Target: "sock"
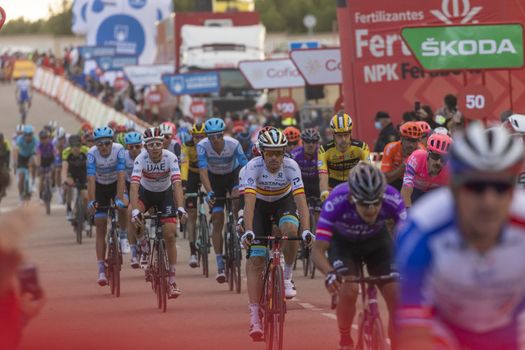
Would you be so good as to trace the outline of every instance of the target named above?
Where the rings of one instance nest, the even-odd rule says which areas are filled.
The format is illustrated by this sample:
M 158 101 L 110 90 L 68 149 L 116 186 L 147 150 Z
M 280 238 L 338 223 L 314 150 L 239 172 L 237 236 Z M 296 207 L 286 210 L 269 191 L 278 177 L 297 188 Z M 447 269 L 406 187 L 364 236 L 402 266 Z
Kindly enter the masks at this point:
M 175 283 L 176 265 L 170 265 L 170 271 L 168 281 L 171 284 Z
M 132 257 L 138 257 L 137 247 L 136 244 L 132 244 L 131 246 L 130 244 L 131 253 Z
M 119 236 L 120 240 L 125 239 L 127 239 L 128 235 L 127 234 L 127 230 L 121 229 L 120 228 Z
M 251 323 L 260 322 L 259 313 L 259 304 L 257 303 L 250 303 L 249 306 Z
M 292 279 L 293 265 L 290 265 L 286 263 L 284 265 L 284 279 L 286 280 L 290 280 Z
M 101 273 L 105 273 L 105 265 L 104 260 L 98 260 L 97 262 L 99 275 Z
M 218 270 L 223 272 L 225 268 L 222 254 L 216 254 L 216 261 Z
M 197 253 L 197 249 L 195 243 L 196 242 L 191 242 L 189 243 L 191 255 L 196 255 Z

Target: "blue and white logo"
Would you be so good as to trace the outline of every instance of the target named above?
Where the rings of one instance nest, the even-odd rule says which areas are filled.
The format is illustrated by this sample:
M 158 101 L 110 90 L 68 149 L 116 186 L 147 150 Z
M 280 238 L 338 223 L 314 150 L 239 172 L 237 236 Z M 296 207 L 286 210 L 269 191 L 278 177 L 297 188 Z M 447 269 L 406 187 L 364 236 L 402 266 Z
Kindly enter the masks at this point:
M 129 6 L 135 9 L 140 9 L 144 7 L 146 5 L 147 1 L 145 0 L 128 0 L 129 2 Z
M 114 37 L 117 42 L 123 42 L 127 40 L 128 39 L 129 31 L 129 27 L 125 25 L 116 25 L 114 29 Z
M 205 72 L 180 74 L 169 74 L 163 75 L 162 80 L 164 84 L 173 95 L 182 95 L 186 94 L 190 95 L 195 94 L 205 94 L 218 92 L 220 88 L 219 77 L 218 73 L 214 71 L 209 71 Z
M 96 45 L 103 46 L 115 46 L 116 50 L 118 54 L 135 55 L 140 56 L 144 50 L 145 44 L 145 31 L 141 24 L 132 16 L 119 14 L 117 15 L 111 16 L 104 20 L 99 27 L 96 37 Z

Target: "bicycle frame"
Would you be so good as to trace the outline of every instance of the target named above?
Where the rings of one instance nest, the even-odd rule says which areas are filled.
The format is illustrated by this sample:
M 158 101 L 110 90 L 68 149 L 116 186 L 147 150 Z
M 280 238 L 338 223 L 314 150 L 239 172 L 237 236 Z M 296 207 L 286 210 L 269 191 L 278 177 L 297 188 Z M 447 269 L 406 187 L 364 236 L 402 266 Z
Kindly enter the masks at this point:
M 43 177 L 42 175 L 43 181 L 42 198 L 45 203 L 46 209 L 46 215 L 50 215 L 50 208 L 52 197 L 52 178 L 51 178 L 53 171 L 53 165 L 46 167 L 43 168 Z
M 29 184 L 30 178 L 30 174 L 29 167 L 24 167 L 22 168 L 18 168 L 17 171 L 17 175 L 20 171 L 23 175 L 24 180 L 23 190 L 24 188 L 22 195 L 23 199 L 28 200 L 30 199 L 31 195 L 30 187 Z
M 120 273 L 122 265 L 122 253 L 119 246 L 118 226 L 117 209 L 116 205 L 113 202 L 110 206 L 104 207 L 100 207 L 97 209 L 107 211 L 110 222 L 110 228 L 107 236 L 108 248 L 106 261 L 111 292 L 113 294 L 117 297 L 120 297 Z
M 185 198 L 198 197 L 197 215 L 197 220 L 195 229 L 199 228 L 198 229 L 195 242 L 197 250 L 199 264 L 202 264 L 203 274 L 205 277 L 209 277 L 209 269 L 208 256 L 210 252 L 211 244 L 205 203 L 204 197 L 206 196 L 206 192 L 200 191 L 197 193 L 187 193 Z

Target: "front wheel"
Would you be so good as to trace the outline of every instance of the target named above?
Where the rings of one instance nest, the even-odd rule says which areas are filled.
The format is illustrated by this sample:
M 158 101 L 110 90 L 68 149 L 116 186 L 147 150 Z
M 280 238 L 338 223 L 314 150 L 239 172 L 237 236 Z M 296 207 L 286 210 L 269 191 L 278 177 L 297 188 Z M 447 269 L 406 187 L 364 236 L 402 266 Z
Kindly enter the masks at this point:
M 371 335 L 371 349 L 374 350 L 386 350 L 389 348 L 387 343 L 386 340 L 386 335 L 380 318 L 379 317 L 374 320 L 372 324 Z
M 266 350 L 282 350 L 283 345 L 285 310 L 284 284 L 282 268 L 280 267 L 276 267 L 273 272 L 272 284 L 273 282 L 272 293 L 270 301 L 271 305 L 269 306 L 270 310 L 269 315 L 270 318 L 268 324 L 270 328 L 268 334 L 268 339 L 266 339 Z

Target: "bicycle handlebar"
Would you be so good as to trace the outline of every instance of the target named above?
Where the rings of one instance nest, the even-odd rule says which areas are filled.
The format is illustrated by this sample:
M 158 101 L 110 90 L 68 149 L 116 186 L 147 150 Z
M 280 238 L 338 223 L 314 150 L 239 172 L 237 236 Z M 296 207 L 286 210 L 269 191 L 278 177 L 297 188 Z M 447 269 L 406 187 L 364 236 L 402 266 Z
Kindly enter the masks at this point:
M 213 199 L 218 200 L 236 200 L 240 198 L 241 197 L 215 197 L 214 195 Z
M 382 282 L 386 282 L 399 280 L 399 273 L 395 272 L 393 272 L 388 275 L 374 276 L 361 277 L 349 276 L 343 276 L 342 278 L 342 282 L 345 283 L 357 283 L 376 284 Z
M 282 236 L 255 236 L 255 240 L 275 241 L 284 240 L 302 240 L 302 238 L 300 237 Z

